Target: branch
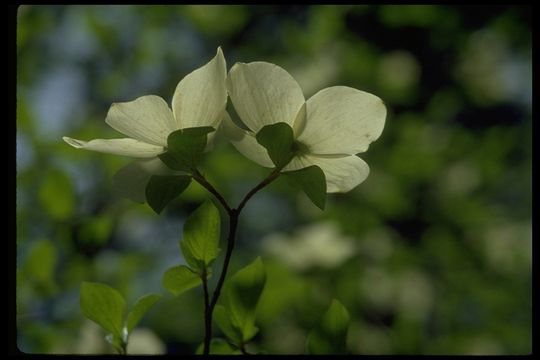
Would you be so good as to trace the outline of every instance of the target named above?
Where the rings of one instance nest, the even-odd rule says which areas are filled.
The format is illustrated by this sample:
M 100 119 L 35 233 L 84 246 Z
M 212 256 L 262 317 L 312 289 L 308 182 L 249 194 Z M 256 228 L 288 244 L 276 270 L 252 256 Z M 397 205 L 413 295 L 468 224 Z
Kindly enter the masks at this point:
M 197 169 L 196 169 L 195 168 L 192 174 L 192 178 L 216 197 L 216 198 L 221 204 L 229 215 L 230 216 L 232 210 L 225 199 L 223 197 L 206 179 Z
M 271 173 L 260 183 L 250 191 L 249 191 L 239 205 L 237 209 L 239 214 L 244 207 L 249 199 L 259 191 L 268 185 L 272 182 L 280 175 L 280 170 L 282 169 L 277 168 Z
M 229 215 L 229 230 L 227 240 L 227 248 L 220 277 L 213 294 L 210 302 L 209 302 L 207 278 L 203 278 L 203 282 L 205 301 L 205 334 L 203 355 L 208 355 L 210 350 L 210 346 L 212 334 L 212 314 L 221 293 L 222 288 L 224 284 L 233 250 L 234 248 L 239 216 L 246 203 L 259 191 L 275 180 L 280 174 L 281 168 L 276 168 L 261 182 L 247 193 L 236 209 L 231 208 L 220 193 L 209 183 L 199 171 L 195 169 L 192 175 L 195 180 L 213 194 L 222 205 Z M 203 276 L 207 275 L 204 271 Z

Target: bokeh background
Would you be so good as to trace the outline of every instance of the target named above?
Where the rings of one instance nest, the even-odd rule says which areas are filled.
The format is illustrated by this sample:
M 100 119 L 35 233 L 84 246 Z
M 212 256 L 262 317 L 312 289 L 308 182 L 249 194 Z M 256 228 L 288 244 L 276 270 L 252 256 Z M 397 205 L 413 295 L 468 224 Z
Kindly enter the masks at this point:
M 153 93 L 170 101 L 177 82 L 189 72 L 207 62 L 221 44 L 230 68 L 236 61 L 270 61 L 287 69 L 300 83 L 307 98 L 324 87 L 343 84 L 374 93 L 385 101 L 389 112 L 383 136 L 362 156 L 372 168 L 369 178 L 350 193 L 329 196 L 326 211 L 319 211 L 305 196 L 278 180 L 250 202 L 242 218 L 238 246 L 232 260 L 232 273 L 261 254 L 269 277 L 259 308 L 259 333 L 250 348 L 277 354 L 304 354 L 306 336 L 334 297 L 340 300 L 352 314 L 347 345 L 352 354 L 525 354 L 531 352 L 532 303 L 531 248 L 532 109 L 531 8 L 516 6 L 214 6 L 20 6 L 17 19 L 17 347 L 28 353 L 100 353 L 110 351 L 100 329 L 81 315 L 78 298 L 80 281 L 104 282 L 120 290 L 131 305 L 140 295 L 155 291 L 165 297 L 147 314 L 129 350 L 190 355 L 202 341 L 202 295 L 198 289 L 175 298 L 161 287 L 161 275 L 167 268 L 184 262 L 177 247 L 185 217 L 209 195 L 195 183 L 159 217 L 147 207 L 121 198 L 112 191 L 111 176 L 131 159 L 73 149 L 60 139 L 65 135 L 81 139 L 118 137 L 103 121 L 111 103 Z M 231 145 L 219 137 L 214 151 L 205 157 L 204 172 L 233 204 L 268 172 L 242 157 Z

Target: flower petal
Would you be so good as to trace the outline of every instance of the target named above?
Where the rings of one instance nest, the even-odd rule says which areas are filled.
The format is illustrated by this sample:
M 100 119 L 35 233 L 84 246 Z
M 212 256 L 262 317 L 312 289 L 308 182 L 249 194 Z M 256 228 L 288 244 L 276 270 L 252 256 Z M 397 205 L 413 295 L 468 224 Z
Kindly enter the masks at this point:
M 219 122 L 226 105 L 227 100 L 226 81 L 226 62 L 221 49 L 218 47 L 216 56 L 204 66 L 195 70 L 183 78 L 178 84 L 173 97 L 172 106 L 178 129 L 179 128 L 210 126 L 217 128 Z
M 154 175 L 172 175 L 178 173 L 171 170 L 158 158 L 154 158 L 150 159 L 140 159 L 131 162 L 116 172 L 112 179 L 113 188 L 119 195 L 127 198 L 139 203 L 144 203 L 146 199 L 145 190 L 149 180 Z
M 347 192 L 351 190 L 365 180 L 369 173 L 369 167 L 366 162 L 355 155 L 342 157 L 340 156 L 328 156 L 304 155 L 300 157 L 295 157 L 283 171 L 290 171 L 314 165 L 319 166 L 324 172 L 326 179 L 328 193 Z
M 295 118 L 305 101 L 301 88 L 288 72 L 276 65 L 265 62 L 253 62 L 248 64 L 242 63 L 236 63 L 230 71 L 227 80 L 228 91 L 236 111 L 242 120 L 250 130 L 256 133 L 264 126 L 280 122 L 285 122 L 292 126 Z
M 298 139 L 309 147 L 311 153 L 320 154 L 354 154 L 366 151 L 370 143 L 376 140 L 382 132 L 386 116 L 386 108 L 381 99 L 374 95 L 353 88 L 342 86 L 336 86 L 321 90 L 307 101 L 307 121 L 304 129 Z
M 176 129 L 174 120 L 172 113 L 167 104 L 161 97 L 153 95 L 141 96 L 132 102 L 113 103 L 110 108 L 105 121 L 114 129 L 132 138 L 151 144 L 165 146 L 167 145 L 167 138 L 170 133 Z
M 227 113 L 225 113 L 226 115 L 223 120 L 222 125 L 222 129 L 225 135 L 236 148 L 240 152 L 249 159 L 257 163 L 262 166 L 271 168 L 274 167 L 273 163 L 270 158 L 266 149 L 258 143 L 254 135 L 240 128 L 235 124 Z
M 306 103 L 304 103 L 298 112 L 295 119 L 293 123 L 293 129 L 295 137 L 296 138 L 302 133 L 306 125 L 307 120 Z
M 89 141 L 83 141 L 67 137 L 63 137 L 64 141 L 73 147 L 83 149 L 112 154 L 121 155 L 139 158 L 149 158 L 154 157 L 164 152 L 164 147 L 153 145 L 130 138 L 118 139 L 96 139 Z

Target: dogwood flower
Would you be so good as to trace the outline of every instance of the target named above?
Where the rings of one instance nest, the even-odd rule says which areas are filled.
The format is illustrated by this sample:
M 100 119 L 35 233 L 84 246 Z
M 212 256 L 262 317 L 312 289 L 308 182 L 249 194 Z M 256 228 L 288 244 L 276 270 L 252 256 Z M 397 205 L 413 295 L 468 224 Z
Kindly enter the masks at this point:
M 205 65 L 187 75 L 178 83 L 173 97 L 171 110 L 165 100 L 158 96 L 152 95 L 142 96 L 131 102 L 113 103 L 108 112 L 105 122 L 114 129 L 128 136 L 130 138 L 112 139 L 96 139 L 88 141 L 79 140 L 63 136 L 63 140 L 73 147 L 101 152 L 138 158 L 153 158 L 166 151 L 168 135 L 178 129 L 193 127 L 211 126 L 216 128 L 223 116 L 227 100 L 226 83 L 226 62 L 221 49 L 218 48 L 216 56 Z
M 347 192 L 365 180 L 369 173 L 369 166 L 355 154 L 365 152 L 371 142 L 375 141 L 382 133 L 386 116 L 386 108 L 381 99 L 374 95 L 347 86 L 335 86 L 323 89 L 306 101 L 299 85 L 289 73 L 277 65 L 265 62 L 236 63 L 229 72 L 227 79 L 227 88 L 236 112 L 249 130 L 240 129 L 227 115 L 223 121 L 224 130 L 237 150 L 253 161 L 265 167 L 275 167 L 265 148 L 258 143 L 255 136 L 258 131 L 267 125 L 283 122 L 291 126 L 294 132 L 296 155 L 283 170 L 285 172 L 304 168 L 313 165 L 319 166 L 325 174 L 328 192 Z
M 108 112 L 105 122 L 114 129 L 128 136 L 128 138 L 112 139 L 96 139 L 88 141 L 79 140 L 68 137 L 63 137 L 64 141 L 73 147 L 83 149 L 112 154 L 140 158 L 120 170 L 117 174 L 122 183 L 127 183 L 127 189 L 122 189 L 132 194 L 123 194 L 136 201 L 144 202 L 144 186 L 152 174 L 160 175 L 170 172 L 157 156 L 167 151 L 167 139 L 169 134 L 179 129 L 208 126 L 217 128 L 223 118 L 227 101 L 226 80 L 226 62 L 221 49 L 218 48 L 215 57 L 205 65 L 188 74 L 178 83 L 172 99 L 172 110 L 163 98 L 153 95 L 146 95 L 129 102 L 113 103 Z M 134 186 L 137 190 L 131 191 Z

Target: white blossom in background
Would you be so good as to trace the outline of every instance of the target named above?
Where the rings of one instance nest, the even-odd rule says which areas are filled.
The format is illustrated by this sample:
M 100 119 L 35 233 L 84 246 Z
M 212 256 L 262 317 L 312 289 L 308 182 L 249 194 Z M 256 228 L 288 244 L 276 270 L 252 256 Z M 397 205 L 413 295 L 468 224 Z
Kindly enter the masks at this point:
M 167 353 L 167 349 L 165 344 L 161 340 L 153 331 L 147 328 L 137 328 L 132 331 L 130 338 L 127 348 L 127 353 L 131 355 L 163 355 Z
M 106 340 L 104 334 L 103 329 L 91 321 L 87 320 L 82 323 L 78 333 L 67 340 L 59 343 L 54 347 L 52 353 L 57 354 L 74 354 L 85 355 L 108 354 L 113 354 L 114 350 Z M 139 355 L 143 354 L 154 355 L 159 355 L 166 354 L 166 346 L 156 334 L 151 330 L 147 328 L 137 328 L 131 333 L 127 349 L 129 355 Z
M 88 141 L 79 140 L 63 136 L 63 140 L 73 147 L 100 152 L 139 158 L 122 169 L 118 172 L 126 182 L 134 182 L 138 185 L 145 184 L 152 174 L 163 174 L 169 171 L 157 156 L 166 152 L 167 140 L 169 134 L 179 129 L 194 127 L 210 126 L 217 128 L 223 118 L 227 101 L 226 78 L 227 74 L 226 63 L 222 50 L 218 47 L 216 56 L 205 65 L 185 76 L 178 84 L 173 96 L 171 109 L 163 98 L 153 95 L 142 96 L 131 102 L 112 103 L 105 120 L 109 126 L 129 137 L 116 139 L 96 139 Z M 144 201 L 140 194 L 132 200 Z
M 262 242 L 262 247 L 267 253 L 276 257 L 293 268 L 300 270 L 305 270 L 313 267 L 332 268 L 339 266 L 348 259 L 356 254 L 355 241 L 353 238 L 343 235 L 335 224 L 328 222 L 323 222 L 308 226 L 301 229 L 291 236 L 283 234 L 273 234 L 264 238 Z
M 306 101 L 301 88 L 288 72 L 276 65 L 266 62 L 238 63 L 231 68 L 227 80 L 227 88 L 236 112 L 249 131 L 241 129 L 227 116 L 223 121 L 224 129 L 234 146 L 249 159 L 265 167 L 274 167 L 266 149 L 257 142 L 255 135 L 264 126 L 281 122 L 289 124 L 293 130 L 299 152 L 283 170 L 288 171 L 299 169 L 313 165 L 319 166 L 325 174 L 327 185 L 327 192 L 347 192 L 365 180 L 369 173 L 369 166 L 355 154 L 365 152 L 371 142 L 375 141 L 382 133 L 386 116 L 386 108 L 381 99 L 369 93 L 345 86 L 335 86 L 323 89 Z

